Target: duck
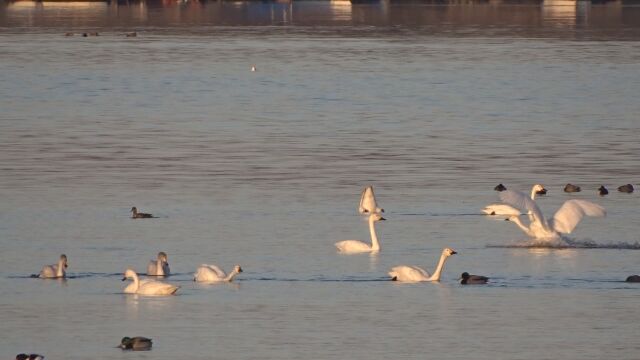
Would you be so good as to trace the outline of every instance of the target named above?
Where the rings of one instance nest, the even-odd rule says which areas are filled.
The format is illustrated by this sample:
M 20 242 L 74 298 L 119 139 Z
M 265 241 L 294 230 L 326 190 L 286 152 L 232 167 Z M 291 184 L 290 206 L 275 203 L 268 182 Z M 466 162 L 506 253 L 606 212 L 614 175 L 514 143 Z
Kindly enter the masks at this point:
M 520 215 L 522 212 L 518 209 L 506 204 L 492 204 L 487 206 L 480 211 L 488 215 Z M 534 184 L 531 190 L 530 197 L 534 201 L 537 194 L 546 194 L 547 191 L 543 185 L 539 184 Z
M 340 241 L 334 244 L 339 252 L 348 254 L 359 253 L 378 253 L 380 250 L 380 245 L 376 233 L 374 225 L 377 222 L 387 220 L 378 213 L 372 213 L 368 219 L 369 226 L 371 239 L 371 245 L 359 240 L 346 240 Z
M 137 37 L 137 32 L 129 32 L 131 33 L 126 33 L 125 36 L 128 37 Z
M 168 262 L 168 258 L 166 253 L 161 251 L 157 256 L 157 260 L 151 260 L 148 265 L 147 270 L 147 275 L 158 276 L 170 276 L 170 270 Z
M 23 353 L 16 355 L 16 360 L 43 360 L 45 357 L 43 355 L 35 354 L 26 354 Z
M 494 187 L 494 190 L 498 192 L 501 192 L 508 189 L 501 183 L 499 184 L 498 185 Z
M 243 272 L 243 271 L 240 265 L 235 265 L 232 271 L 228 275 L 221 269 L 215 265 L 203 264 L 198 267 L 194 276 L 194 281 L 199 282 L 231 282 L 236 275 Z
M 626 282 L 640 282 L 640 275 L 632 275 L 628 277 L 627 276 Z
M 485 284 L 488 282 L 489 278 L 484 276 L 478 275 L 471 275 L 467 272 L 463 272 L 461 275 L 460 282 L 462 285 L 481 284 Z
M 618 189 L 619 192 L 628 193 L 632 193 L 634 190 L 634 188 L 632 184 L 627 184 L 625 185 L 619 186 Z
M 500 193 L 500 197 L 502 201 L 517 208 L 525 210 L 529 212 L 530 221 L 529 225 L 523 224 L 519 217 L 515 215 L 505 219 L 514 223 L 529 236 L 535 239 L 550 242 L 554 242 L 558 240 L 562 240 L 562 234 L 570 234 L 575 228 L 584 216 L 598 217 L 602 217 L 606 216 L 606 211 L 602 206 L 585 200 L 572 199 L 567 201 L 559 208 L 551 219 L 546 219 L 537 205 L 536 202 L 523 193 L 511 190 L 508 190 Z
M 566 184 L 564 188 L 564 192 L 571 193 L 578 192 L 582 191 L 581 190 L 580 186 L 568 183 L 569 184 Z
M 140 280 L 136 272 L 133 269 L 129 268 L 125 271 L 122 281 L 129 279 L 133 279 L 133 282 L 124 288 L 124 293 L 130 294 L 151 295 L 174 295 L 180 287 L 170 284 L 158 281 L 148 279 Z
M 366 186 L 361 193 L 361 197 L 358 210 L 360 214 L 383 213 L 384 209 L 378 207 L 373 189 L 373 186 Z
M 39 278 L 66 278 L 66 271 L 65 271 L 68 266 L 67 257 L 65 254 L 61 254 L 58 263 L 53 265 L 45 265 L 42 269 L 38 275 Z
M 604 196 L 608 194 L 609 193 L 607 189 L 606 189 L 604 185 L 601 185 L 598 189 L 598 193 L 600 196 Z
M 151 349 L 152 345 L 152 339 L 144 337 L 122 337 L 121 344 L 117 346 L 124 350 L 143 351 L 147 351 Z
M 155 217 L 151 214 L 147 213 L 138 212 L 137 208 L 135 206 L 131 208 L 130 212 L 132 213 L 132 218 L 134 219 L 149 218 L 153 218 Z
M 426 271 L 419 267 L 415 266 L 400 265 L 392 268 L 388 273 L 392 281 L 407 282 L 421 282 L 430 281 L 435 282 L 439 281 L 446 261 L 451 256 L 458 253 L 449 247 L 443 249 L 439 261 L 433 274 L 431 275 Z

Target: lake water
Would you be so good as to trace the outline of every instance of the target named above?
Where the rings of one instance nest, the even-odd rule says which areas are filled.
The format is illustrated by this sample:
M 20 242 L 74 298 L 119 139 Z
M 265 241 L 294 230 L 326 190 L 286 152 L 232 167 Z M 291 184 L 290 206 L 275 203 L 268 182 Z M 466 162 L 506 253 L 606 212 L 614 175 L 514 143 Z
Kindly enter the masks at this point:
M 3 2 L 0 6 L 0 290 L 1 357 L 9 359 L 21 352 L 40 352 L 50 359 L 553 359 L 638 359 L 639 286 L 622 281 L 629 275 L 640 273 L 639 231 L 640 195 L 618 193 L 614 188 L 629 182 L 639 187 L 640 153 L 640 6 L 625 2 L 470 2 L 463 4 L 436 2 L 368 3 L 306 1 L 289 3 L 245 2 L 129 3 Z M 550 192 L 538 202 L 548 216 L 569 198 L 586 199 L 605 206 L 608 218 L 586 218 L 569 237 L 577 244 L 605 247 L 556 249 L 503 247 L 523 244 L 527 237 L 512 224 L 478 215 L 482 206 L 499 201 L 493 187 L 499 183 L 524 191 L 541 182 Z M 166 251 L 174 274 L 166 281 L 181 285 L 177 296 L 154 298 L 122 295 L 121 273 L 130 266 L 141 272 L 158 251 Z M 361 188 L 372 183 L 388 221 L 376 224 L 383 248 L 379 256 L 337 254 L 332 243 L 346 238 L 368 239 L 367 223 L 356 213 Z M 401 284 L 388 281 L 387 270 L 398 264 L 416 264 L 432 271 L 445 245 L 460 252 L 448 260 L 441 283 Z M 190 281 L 200 263 L 215 263 L 226 269 L 240 263 L 244 270 L 233 284 L 203 285 Z M 67 281 L 28 278 L 64 253 L 70 258 Z M 127 353 L 114 348 L 123 336 L 147 336 L 155 340 L 152 352 Z M 488 286 L 463 287 L 456 282 L 462 271 L 491 276 Z M 160 217 L 152 220 L 130 220 L 131 206 Z M 568 181 L 583 186 L 581 194 L 561 192 Z M 605 198 L 595 193 L 602 183 L 612 192 Z M 100 37 L 82 37 L 79 33 L 96 31 Z

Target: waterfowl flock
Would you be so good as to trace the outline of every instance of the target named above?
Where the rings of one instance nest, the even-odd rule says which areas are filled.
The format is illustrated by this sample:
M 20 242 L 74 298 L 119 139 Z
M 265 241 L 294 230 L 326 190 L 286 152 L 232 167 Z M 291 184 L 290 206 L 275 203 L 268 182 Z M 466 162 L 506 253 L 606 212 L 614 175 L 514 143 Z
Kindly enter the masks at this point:
M 548 241 L 562 241 L 564 235 L 571 233 L 584 217 L 604 217 L 607 213 L 602 206 L 586 200 L 572 199 L 564 202 L 551 218 L 545 218 L 536 202 L 536 196 L 547 194 L 547 189 L 541 184 L 534 184 L 529 195 L 513 190 L 509 190 L 502 183 L 493 189 L 499 192 L 500 204 L 491 204 L 482 209 L 483 213 L 492 216 L 506 216 L 505 220 L 515 223 L 525 234 L 534 239 Z M 370 234 L 370 243 L 358 240 L 345 240 L 334 243 L 339 254 L 359 254 L 364 253 L 377 254 L 381 252 L 380 240 L 376 234 L 375 223 L 386 220 L 381 214 L 385 210 L 378 205 L 372 186 L 368 186 L 362 189 L 358 212 L 363 215 L 367 215 Z M 392 267 L 388 272 L 389 280 L 404 283 L 431 282 L 439 282 L 447 260 L 458 252 L 448 247 L 443 249 L 433 272 L 429 272 L 420 267 L 412 265 L 400 265 Z M 131 280 L 122 293 L 152 296 L 167 296 L 177 294 L 180 286 L 149 278 L 140 278 L 133 268 L 126 268 L 122 281 Z M 193 282 L 219 283 L 230 282 L 243 271 L 241 265 L 235 265 L 231 271 L 227 273 L 216 265 L 202 264 L 195 269 Z M 155 259 L 148 263 L 146 276 L 167 277 L 171 275 L 167 253 L 160 251 Z M 65 278 L 68 265 L 68 257 L 63 253 L 56 264 L 45 265 L 39 274 L 32 276 L 40 278 Z M 124 350 L 151 350 L 152 340 L 144 337 L 124 337 L 118 347 Z M 459 279 L 461 285 L 483 285 L 489 283 L 490 277 L 463 272 Z M 140 212 L 136 207 L 131 207 L 132 219 L 144 219 L 155 218 L 152 214 Z M 568 184 L 564 188 L 564 192 L 577 192 L 581 190 L 579 186 Z M 628 184 L 618 188 L 619 192 L 633 192 L 633 186 Z M 630 275 L 625 282 L 640 282 L 640 275 Z M 41 356 L 20 354 L 15 359 L 42 359 L 32 356 Z M 603 185 L 598 190 L 599 195 L 603 196 L 609 193 Z M 528 224 L 519 218 L 525 214 Z

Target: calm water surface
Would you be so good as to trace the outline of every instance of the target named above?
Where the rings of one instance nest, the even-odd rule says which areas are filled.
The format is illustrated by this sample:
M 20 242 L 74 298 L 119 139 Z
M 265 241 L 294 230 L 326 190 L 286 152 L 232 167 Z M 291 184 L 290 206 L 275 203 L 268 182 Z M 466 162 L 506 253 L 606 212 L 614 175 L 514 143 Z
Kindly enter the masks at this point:
M 640 124 L 640 7 L 629 2 L 407 3 L 310 2 L 286 3 L 211 2 L 205 3 L 1 3 L 0 10 L 0 289 L 1 357 L 10 358 L 20 352 L 42 352 L 49 359 L 358 359 L 638 359 L 639 287 L 620 281 L 640 270 L 639 194 L 618 194 L 617 185 L 639 184 Z M 479 216 L 479 208 L 498 200 L 493 188 L 498 182 L 525 191 L 538 181 L 551 191 L 538 202 L 548 215 L 571 197 L 598 202 L 609 211 L 606 219 L 585 219 L 570 237 L 578 244 L 595 244 L 605 249 L 543 249 L 492 247 L 522 244 L 526 237 L 512 224 Z M 159 250 L 167 252 L 174 275 L 167 280 L 182 286 L 177 297 L 147 298 L 122 294 L 121 274 L 128 265 L 140 271 Z M 383 248 L 379 257 L 337 255 L 332 243 L 346 238 L 368 239 L 367 225 L 356 213 L 360 189 L 372 183 L 388 220 L 377 225 Z M 417 264 L 431 271 L 445 245 L 460 252 L 449 260 L 440 284 L 403 285 L 387 281 L 386 271 L 398 264 Z M 191 282 L 193 272 L 200 263 L 217 263 L 226 269 L 240 263 L 245 271 L 234 284 L 202 285 Z M 63 253 L 69 257 L 69 280 L 50 281 L 28 278 Z M 122 336 L 142 335 L 155 339 L 153 352 L 126 354 L 115 348 Z M 493 278 L 487 287 L 462 287 L 455 281 L 463 270 Z M 160 218 L 134 222 L 127 211 L 134 205 Z M 583 186 L 581 194 L 565 194 L 560 190 L 568 181 Z M 601 199 L 595 191 L 603 183 L 612 193 Z M 101 36 L 84 38 L 77 34 L 97 30 Z

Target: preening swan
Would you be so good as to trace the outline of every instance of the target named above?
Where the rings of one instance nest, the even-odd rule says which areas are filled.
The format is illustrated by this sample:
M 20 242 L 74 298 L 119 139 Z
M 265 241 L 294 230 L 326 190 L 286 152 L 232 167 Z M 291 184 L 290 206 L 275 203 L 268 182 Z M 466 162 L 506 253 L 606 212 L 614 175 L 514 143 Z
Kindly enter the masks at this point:
M 372 213 L 379 213 L 384 212 L 384 209 L 378 207 L 373 190 L 373 186 L 368 186 L 363 189 L 359 205 L 359 214 Z
M 153 218 L 153 216 L 152 214 L 139 212 L 138 211 L 136 207 L 132 207 L 131 211 L 130 212 L 132 213 L 132 217 L 133 219 L 148 218 Z
M 522 213 L 520 210 L 508 205 L 504 204 L 491 204 L 482 209 L 482 212 L 489 215 L 519 215 Z M 539 184 L 535 184 L 531 190 L 531 199 L 534 200 L 537 194 L 546 194 L 546 190 L 543 185 Z
M 202 264 L 197 270 L 194 276 L 194 281 L 201 282 L 231 282 L 235 276 L 243 271 L 240 265 L 236 265 L 232 271 L 228 275 L 221 269 L 215 265 Z
M 122 280 L 131 279 L 134 281 L 124 289 L 124 293 L 147 295 L 172 295 L 181 287 L 170 284 L 148 279 L 142 280 L 139 279 L 135 271 L 129 268 L 125 272 Z
M 147 351 L 151 349 L 152 345 L 152 339 L 144 337 L 135 337 L 131 338 L 129 337 L 125 337 L 121 339 L 121 344 L 117 346 L 124 350 L 143 351 Z
M 485 276 L 477 275 L 471 275 L 467 272 L 463 272 L 461 275 L 460 283 L 463 285 L 481 284 L 485 284 L 488 282 L 489 278 Z
M 442 252 L 440 259 L 432 276 L 426 271 L 419 267 L 415 266 L 408 266 L 404 265 L 393 267 L 388 273 L 394 281 L 407 282 L 439 281 L 446 261 L 451 255 L 457 254 L 457 252 L 450 248 L 445 248 Z
M 358 240 L 346 240 L 335 243 L 335 245 L 339 252 L 346 253 L 358 253 L 371 252 L 376 253 L 380 251 L 380 245 L 375 230 L 374 223 L 378 221 L 382 221 L 387 220 L 378 213 L 372 213 L 369 217 L 368 221 L 369 225 L 371 240 L 371 245 L 370 245 Z
M 66 271 L 65 271 L 68 266 L 67 260 L 67 256 L 65 254 L 61 254 L 58 263 L 53 265 L 45 265 L 40 272 L 38 276 L 40 278 L 66 278 Z
M 532 238 L 539 239 L 557 240 L 561 239 L 561 234 L 568 234 L 572 232 L 584 216 L 602 217 L 606 216 L 606 211 L 602 206 L 583 200 L 569 200 L 564 203 L 554 215 L 552 219 L 546 220 L 541 211 L 534 200 L 532 200 L 522 193 L 510 190 L 501 193 L 500 197 L 502 201 L 513 206 L 530 212 L 530 222 L 529 226 L 525 225 L 517 216 L 512 216 L 507 219 L 513 222 Z
M 166 252 L 159 252 L 157 256 L 157 260 L 151 260 L 148 265 L 147 271 L 147 275 L 160 276 L 170 276 L 170 269 L 168 263 L 168 258 Z

